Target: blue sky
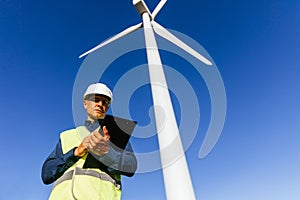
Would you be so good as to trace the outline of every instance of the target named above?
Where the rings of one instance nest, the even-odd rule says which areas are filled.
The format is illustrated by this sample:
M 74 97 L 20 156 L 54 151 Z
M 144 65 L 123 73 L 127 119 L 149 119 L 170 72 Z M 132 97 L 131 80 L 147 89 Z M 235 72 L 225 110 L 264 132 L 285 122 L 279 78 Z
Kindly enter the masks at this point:
M 162 59 L 165 64 L 179 71 L 189 81 L 196 93 L 201 108 L 201 118 L 196 136 L 186 153 L 188 163 L 197 199 L 214 200 L 264 200 L 299 199 L 300 171 L 300 129 L 299 120 L 300 82 L 298 77 L 300 73 L 300 0 L 236 1 L 193 0 L 189 1 L 169 0 L 158 15 L 156 21 L 165 27 L 185 34 L 204 47 L 218 67 L 225 86 L 227 101 L 226 120 L 222 134 L 212 152 L 205 158 L 199 160 L 198 153 L 208 126 L 211 112 L 209 95 L 202 77 L 197 75 L 190 64 L 180 57 L 169 52 L 162 51 Z M 60 131 L 74 127 L 72 103 L 73 87 L 78 72 L 84 61 L 77 56 L 124 29 L 142 20 L 129 0 L 118 2 L 118 6 L 114 1 L 16 1 L 2 0 L 0 4 L 0 49 L 1 133 L 0 150 L 3 160 L 0 168 L 2 172 L 2 182 L 0 192 L 0 199 L 47 199 L 52 186 L 44 186 L 40 177 L 41 165 L 56 144 Z M 137 174 L 132 178 L 123 178 L 123 199 L 165 199 L 162 172 L 158 171 Z M 145 52 L 140 50 L 122 56 L 114 61 L 101 79 L 113 87 L 117 80 L 133 66 L 146 64 Z M 149 123 L 148 109 L 151 113 L 151 96 L 147 84 L 132 95 L 129 108 L 132 116 L 142 125 Z M 157 149 L 156 136 L 144 139 L 133 138 L 133 147 L 137 152 Z M 181 117 L 178 99 L 172 96 L 177 120 Z M 147 1 L 151 11 L 159 1 Z

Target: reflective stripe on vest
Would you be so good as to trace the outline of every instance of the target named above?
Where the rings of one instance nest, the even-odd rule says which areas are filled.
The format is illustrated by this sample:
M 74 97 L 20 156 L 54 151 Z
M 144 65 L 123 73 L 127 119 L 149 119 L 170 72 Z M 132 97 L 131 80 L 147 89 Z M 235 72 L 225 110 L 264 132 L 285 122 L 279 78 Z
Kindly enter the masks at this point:
M 110 176 L 105 173 L 100 173 L 96 171 L 93 170 L 83 169 L 76 167 L 76 168 L 66 173 L 61 177 L 57 180 L 53 186 L 53 189 L 59 184 L 63 182 L 63 181 L 70 180 L 72 179 L 74 171 L 75 169 L 75 175 L 83 175 L 90 176 L 101 179 L 103 181 L 107 181 L 112 183 L 119 189 L 121 189 L 121 182 L 114 179 Z

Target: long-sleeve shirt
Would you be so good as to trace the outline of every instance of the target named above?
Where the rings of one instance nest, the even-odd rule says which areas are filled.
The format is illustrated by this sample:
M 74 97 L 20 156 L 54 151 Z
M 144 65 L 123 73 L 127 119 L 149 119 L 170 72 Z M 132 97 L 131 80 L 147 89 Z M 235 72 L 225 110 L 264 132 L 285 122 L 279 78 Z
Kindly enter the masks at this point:
M 90 154 L 88 156 L 85 165 L 92 168 L 96 167 L 101 169 L 109 174 L 116 174 L 116 173 L 127 176 L 133 176 L 137 168 L 137 161 L 129 141 L 125 149 L 126 150 L 121 151 L 116 149 L 111 145 L 108 153 L 103 156 L 100 156 L 96 158 Z M 61 143 L 60 139 L 55 148 L 48 157 L 45 161 L 42 168 L 42 179 L 45 184 L 50 184 L 57 180 L 67 169 L 77 162 L 81 158 L 74 155 L 74 151 L 76 147 L 67 152 L 63 155 Z M 86 121 L 84 125 L 91 132 L 99 128 L 99 123 L 91 123 L 90 121 Z

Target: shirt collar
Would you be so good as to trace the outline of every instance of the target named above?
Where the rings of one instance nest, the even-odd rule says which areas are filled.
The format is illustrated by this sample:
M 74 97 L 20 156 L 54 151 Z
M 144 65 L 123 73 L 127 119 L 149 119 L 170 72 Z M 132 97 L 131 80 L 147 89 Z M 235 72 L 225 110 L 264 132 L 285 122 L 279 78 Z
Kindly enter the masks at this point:
M 87 119 L 84 123 L 84 126 L 91 132 L 97 129 L 98 128 L 100 127 L 98 126 L 102 126 L 104 122 L 104 119 L 100 119 L 98 120 L 94 120 L 96 121 L 92 122 L 88 120 Z

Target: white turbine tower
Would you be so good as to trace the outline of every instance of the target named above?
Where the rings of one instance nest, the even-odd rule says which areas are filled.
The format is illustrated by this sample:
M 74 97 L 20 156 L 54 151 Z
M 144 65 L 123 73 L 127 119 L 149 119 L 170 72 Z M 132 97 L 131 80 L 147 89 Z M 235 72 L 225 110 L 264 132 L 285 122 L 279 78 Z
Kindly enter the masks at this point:
M 178 126 L 176 122 L 175 116 L 163 68 L 158 50 L 154 32 L 173 43 L 198 59 L 207 65 L 213 65 L 210 61 L 180 40 L 163 27 L 154 21 L 154 19 L 167 0 L 161 0 L 152 13 L 151 13 L 143 0 L 133 0 L 133 4 L 141 15 L 143 20 L 143 22 L 128 28 L 81 55 L 80 58 L 116 40 L 142 27 L 144 28 L 144 32 L 150 81 L 153 101 L 154 105 L 154 111 L 159 144 L 161 161 L 163 173 L 166 196 L 167 200 L 172 200 L 176 199 L 180 200 L 184 199 L 191 200 L 195 199 L 195 196 L 186 160 L 185 155 L 180 136 Z

